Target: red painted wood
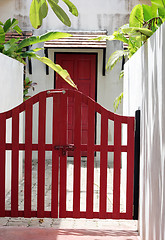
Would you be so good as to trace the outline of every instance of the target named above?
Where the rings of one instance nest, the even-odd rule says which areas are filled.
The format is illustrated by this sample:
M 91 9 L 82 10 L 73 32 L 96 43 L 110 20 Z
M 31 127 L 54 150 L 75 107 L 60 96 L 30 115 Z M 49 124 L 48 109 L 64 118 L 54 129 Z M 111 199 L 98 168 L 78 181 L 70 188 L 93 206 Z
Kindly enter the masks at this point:
M 54 146 L 53 144 L 45 144 L 45 150 L 48 151 L 52 151 L 52 150 Z M 87 146 L 89 145 L 85 144 L 81 144 L 80 146 L 82 151 L 86 151 L 87 153 Z M 114 146 L 112 145 L 108 145 L 107 148 L 108 152 L 114 152 Z M 12 145 L 11 143 L 7 143 L 6 145 L 5 143 L 6 149 L 7 150 L 12 150 Z M 37 151 L 38 149 L 38 144 L 32 144 L 32 149 L 33 151 Z M 100 148 L 101 150 L 101 146 L 99 145 L 94 145 L 94 150 L 97 151 L 101 151 Z M 19 144 L 19 150 L 25 150 L 25 144 Z M 121 152 L 127 152 L 127 146 L 121 146 Z
M 87 156 L 87 187 L 86 206 L 86 218 L 93 218 L 93 211 L 94 185 L 94 154 L 95 128 L 95 103 L 89 100 L 88 103 L 88 137 Z
M 103 111 L 103 112 L 101 115 L 101 144 L 100 161 L 100 208 L 100 218 L 106 218 L 107 192 L 107 154 L 108 136 L 108 123 L 107 112 Z
M 18 192 L 19 174 L 19 108 L 15 108 L 13 111 L 12 124 L 12 169 L 11 188 L 11 216 L 14 217 L 18 217 Z
M 59 213 L 59 217 L 62 218 L 66 217 L 66 193 L 67 175 L 67 162 L 66 155 L 63 155 L 61 149 L 60 151 L 60 198 Z M 66 132 L 67 126 L 67 93 L 63 95 L 61 93 L 60 95 L 61 99 L 60 112 L 60 123 L 59 127 L 60 131 L 60 145 L 66 145 L 67 139 L 67 130 Z
M 45 141 L 46 123 L 46 92 L 44 92 L 39 95 L 39 119 L 38 124 L 39 122 L 38 129 L 38 183 L 37 202 L 37 217 L 44 217 L 44 210 L 45 192 Z
M 94 99 L 95 99 L 95 92 L 96 70 L 96 54 L 69 54 L 57 53 L 56 56 L 56 62 L 62 66 L 63 68 L 67 69 L 76 85 L 78 86 L 79 91 Z M 74 140 L 74 111 L 75 113 L 73 100 L 71 97 L 69 100 L 69 106 L 68 116 L 69 122 L 67 130 L 68 132 L 68 143 L 73 144 Z M 82 105 L 82 136 L 81 143 L 86 144 L 87 144 L 88 134 L 88 119 L 87 112 L 88 114 L 88 109 L 87 105 L 83 104 Z M 59 75 L 56 75 L 56 88 L 59 88 L 74 89 L 66 83 Z M 71 151 L 70 153 L 68 154 L 73 155 Z
M 32 107 L 33 99 L 31 98 L 26 102 L 25 109 L 25 174 L 24 193 L 24 217 L 31 217 L 31 195 L 32 177 Z
M 75 117 L 74 136 L 74 143 L 75 147 L 74 154 L 74 173 L 73 190 L 73 216 L 77 218 L 80 216 L 80 186 L 81 168 L 81 151 L 80 147 L 81 141 L 81 95 L 76 92 L 75 93 L 75 108 L 74 106 L 75 113 L 74 111 Z
M 120 213 L 119 218 L 122 219 L 131 219 L 133 218 L 129 218 L 126 213 Z M 66 217 L 69 218 L 73 218 L 73 211 L 66 211 Z M 51 216 L 51 211 L 44 211 L 44 215 L 46 218 L 50 218 Z M 5 212 L 5 216 L 7 217 L 11 217 L 11 212 L 10 210 L 6 210 Z M 24 217 L 24 210 L 23 212 L 22 210 L 18 212 L 18 217 Z M 37 211 L 31 211 L 31 217 L 37 217 Z M 86 212 L 80 212 L 80 218 L 86 218 Z M 99 218 L 99 214 L 98 212 L 94 212 L 93 214 L 93 218 L 97 218 L 95 219 Z M 107 219 L 113 219 L 113 217 L 112 213 L 107 213 Z
M 126 197 L 126 212 L 128 217 L 131 218 L 133 217 L 133 193 L 134 169 L 134 118 L 128 118 L 127 136 L 127 143 L 128 147 L 127 156 L 127 180 Z
M 57 218 L 58 216 L 58 189 L 59 163 L 59 152 L 54 149 L 54 146 L 59 145 L 60 145 L 59 139 L 60 133 L 60 128 L 59 130 L 60 122 L 60 111 L 61 107 L 60 102 L 60 94 L 54 94 L 53 99 L 53 138 L 52 143 L 53 141 L 52 158 L 52 191 L 51 210 L 51 217 L 53 218 Z
M 0 116 L 0 217 L 4 217 L 5 215 L 5 153 L 6 135 L 6 115 L 5 113 L 1 113 Z
M 115 116 L 114 121 L 114 168 L 113 185 L 113 218 L 115 218 L 119 219 L 120 211 L 120 178 L 121 160 L 121 123 L 119 118 L 117 117 L 119 116 Z
M 134 118 L 128 117 L 123 117 L 109 112 L 91 99 L 79 92 L 71 90 L 66 90 L 66 94 L 63 95 L 62 92 L 55 92 L 48 95 L 46 91 L 39 94 L 12 110 L 0 115 L 0 162 L 1 160 L 0 177 L 1 184 L 0 193 L 0 216 L 48 217 L 58 217 L 58 181 L 59 155 L 60 157 L 60 177 L 59 216 L 62 217 L 110 218 L 119 219 L 132 219 L 133 199 L 134 143 Z M 69 104 L 67 107 L 67 97 L 69 93 L 69 97 L 76 95 L 75 106 L 73 117 L 75 119 L 74 132 L 74 142 L 76 149 L 74 154 L 75 158 L 74 175 L 74 188 L 73 211 L 66 211 L 66 197 L 67 161 L 66 156 L 62 154 L 62 150 L 54 150 L 54 145 L 59 145 L 63 146 L 67 144 L 67 111 L 69 111 Z M 45 177 L 45 150 L 52 151 L 52 206 L 51 211 L 44 211 Z M 5 211 L 5 150 L 12 150 L 12 207 L 11 211 Z M 113 212 L 106 212 L 107 176 L 107 151 L 114 152 L 114 176 L 113 187 L 114 191 L 113 196 Z M 94 167 L 94 152 L 99 150 L 101 154 L 100 169 L 100 212 L 93 212 L 93 189 Z M 38 206 L 37 211 L 31 211 L 31 195 L 32 161 L 32 150 L 38 150 L 39 163 L 38 168 Z M 18 211 L 18 174 L 19 160 L 18 156 L 19 150 L 25 150 L 25 176 L 24 211 Z M 121 159 L 121 152 L 127 152 L 127 186 L 126 213 L 120 213 L 120 181 Z M 87 151 L 87 188 L 86 211 L 80 211 L 80 193 L 81 153 Z M 46 101 L 46 97 L 53 97 L 53 135 L 52 144 L 45 144 Z M 38 144 L 32 144 L 32 112 L 33 104 L 39 101 L 39 125 Z M 82 133 L 81 122 L 86 117 L 82 117 L 83 111 L 81 107 L 82 103 L 88 107 L 87 117 L 88 135 L 87 144 L 82 144 L 81 137 Z M 101 126 L 101 145 L 94 145 L 95 131 L 95 111 L 97 111 L 102 115 Z M 19 115 L 25 108 L 25 144 L 19 144 Z M 108 141 L 108 118 L 114 121 L 114 145 L 107 145 Z M 6 143 L 6 118 L 12 117 L 12 143 Z M 121 146 L 121 123 L 128 124 L 127 132 L 128 130 L 127 146 Z

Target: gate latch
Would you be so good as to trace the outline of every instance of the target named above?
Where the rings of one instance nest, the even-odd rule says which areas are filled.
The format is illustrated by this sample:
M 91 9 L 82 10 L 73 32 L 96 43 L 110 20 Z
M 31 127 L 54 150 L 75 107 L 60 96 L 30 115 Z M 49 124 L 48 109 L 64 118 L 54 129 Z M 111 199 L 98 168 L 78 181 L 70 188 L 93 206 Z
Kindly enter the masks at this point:
M 59 145 L 61 146 L 57 145 L 59 146 L 54 146 L 54 149 L 57 150 L 62 150 L 62 155 L 66 156 L 64 155 L 66 155 L 66 151 L 74 151 L 75 149 L 75 148 L 74 144 L 70 144 L 66 145 Z

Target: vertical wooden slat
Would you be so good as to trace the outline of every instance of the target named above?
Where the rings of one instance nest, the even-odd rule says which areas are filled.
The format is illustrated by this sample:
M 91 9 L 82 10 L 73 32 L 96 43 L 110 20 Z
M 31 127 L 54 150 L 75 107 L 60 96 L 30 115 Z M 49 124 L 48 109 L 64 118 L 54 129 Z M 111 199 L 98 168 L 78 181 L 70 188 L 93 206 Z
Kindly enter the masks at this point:
M 5 153 L 6 135 L 6 115 L 1 113 L 0 116 L 0 217 L 4 217 L 5 215 Z
M 75 124 L 74 127 L 74 143 L 75 147 L 74 156 L 74 173 L 73 190 L 73 216 L 78 218 L 79 216 L 80 218 L 80 186 L 81 168 L 81 153 L 80 149 L 81 139 L 81 95 L 77 93 L 75 93 L 75 97 L 74 116 L 75 116 L 74 119 Z
M 11 188 L 11 216 L 14 217 L 18 217 L 18 191 L 19 173 L 19 109 L 18 107 L 12 111 L 12 169 Z
M 128 218 L 131 219 L 133 218 L 133 187 L 134 169 L 134 118 L 128 118 L 127 136 L 127 182 L 126 199 L 126 213 Z
M 113 185 L 113 218 L 119 218 L 120 212 L 120 178 L 121 160 L 121 123 L 119 120 L 119 118 L 115 116 L 114 119 L 114 168 Z
M 107 154 L 108 136 L 108 121 L 107 114 L 103 112 L 101 115 L 101 145 L 100 162 L 100 218 L 106 218 L 106 212 L 107 194 Z
M 67 160 L 66 155 L 63 155 L 61 149 L 60 154 L 60 200 L 59 213 L 59 218 L 66 217 L 66 192 L 67 174 Z M 67 93 L 64 94 L 60 94 L 61 101 L 60 110 L 60 123 L 59 127 L 60 135 L 60 144 L 61 146 L 65 146 L 66 145 L 67 129 Z
M 93 217 L 93 201 L 94 195 L 93 197 L 94 191 L 93 193 L 94 189 L 94 148 L 95 130 L 95 103 L 90 100 L 88 102 L 88 137 L 87 156 L 87 187 L 86 206 L 86 217 L 92 219 Z
M 60 125 L 60 107 L 61 109 L 60 102 L 60 94 L 55 94 L 53 97 L 53 135 L 53 139 L 52 160 L 52 190 L 51 209 L 51 217 L 56 218 L 58 217 L 58 184 L 59 166 L 59 151 L 55 150 L 54 147 L 60 145 L 59 139 L 60 133 L 59 127 Z
M 45 140 L 46 122 L 46 92 L 44 92 L 39 95 L 39 109 L 38 134 L 38 178 L 37 205 L 37 217 L 44 217 L 44 211 L 45 185 Z
M 33 104 L 32 99 L 31 99 L 27 101 L 25 105 L 25 173 L 24 198 L 24 217 L 31 217 L 31 194 L 32 176 L 32 108 Z

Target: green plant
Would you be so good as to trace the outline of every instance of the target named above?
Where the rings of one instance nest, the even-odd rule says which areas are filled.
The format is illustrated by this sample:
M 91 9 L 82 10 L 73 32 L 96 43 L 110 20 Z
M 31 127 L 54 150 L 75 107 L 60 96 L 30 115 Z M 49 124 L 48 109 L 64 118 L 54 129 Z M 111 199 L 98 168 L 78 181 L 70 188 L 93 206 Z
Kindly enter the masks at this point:
M 29 92 L 30 87 L 34 92 L 34 86 L 38 84 L 37 83 L 30 81 L 29 77 L 26 77 L 24 81 L 24 86 L 23 95 L 23 99 L 24 101 L 30 98 L 32 96 L 26 94 L 30 93 Z
M 50 59 L 45 57 L 41 57 L 40 55 L 36 54 L 36 52 L 42 50 L 42 48 L 38 48 L 32 49 L 28 51 L 26 49 L 27 46 L 30 46 L 34 44 L 44 42 L 50 40 L 62 38 L 71 36 L 71 35 L 67 33 L 53 32 L 49 32 L 40 36 L 33 36 L 25 39 L 20 42 L 19 43 L 20 38 L 13 38 L 6 42 L 5 41 L 5 37 L 6 33 L 10 30 L 14 30 L 21 34 L 21 30 L 18 25 L 18 20 L 14 19 L 13 20 L 9 19 L 4 23 L 0 22 L 0 52 L 19 61 L 24 64 L 26 64 L 25 62 L 25 58 L 32 58 L 37 60 L 47 65 L 53 69 L 55 71 L 68 83 L 72 86 L 72 87 L 77 88 L 77 87 L 72 80 L 68 72 L 59 65 L 54 63 Z
M 55 14 L 63 24 L 70 27 L 71 26 L 71 22 L 68 16 L 65 12 L 59 5 L 59 0 L 32 0 L 31 6 L 30 9 L 30 13 L 29 15 L 32 26 L 37 29 L 41 27 L 43 19 L 47 16 L 48 12 L 48 5 L 49 5 Z M 68 7 L 70 12 L 75 16 L 78 16 L 78 11 L 74 4 L 69 0 L 62 0 Z
M 113 41 L 115 40 L 120 41 L 126 44 L 126 49 L 121 50 L 121 49 L 114 52 L 110 57 L 107 63 L 106 68 L 108 70 L 112 70 L 118 61 L 119 63 L 123 57 L 127 59 L 131 58 L 131 57 L 147 40 L 160 26 L 165 20 L 165 0 L 151 0 L 151 6 L 146 5 L 144 4 L 140 5 L 140 4 L 137 5 L 132 9 L 129 20 L 129 24 L 126 24 L 121 27 L 111 35 L 109 36 L 96 38 L 99 40 L 103 39 L 103 38 L 109 41 Z M 122 93 L 115 99 L 114 104 L 114 106 L 115 112 L 118 107 L 123 97 L 123 93 Z M 120 74 L 120 78 L 124 77 L 124 73 L 123 70 Z

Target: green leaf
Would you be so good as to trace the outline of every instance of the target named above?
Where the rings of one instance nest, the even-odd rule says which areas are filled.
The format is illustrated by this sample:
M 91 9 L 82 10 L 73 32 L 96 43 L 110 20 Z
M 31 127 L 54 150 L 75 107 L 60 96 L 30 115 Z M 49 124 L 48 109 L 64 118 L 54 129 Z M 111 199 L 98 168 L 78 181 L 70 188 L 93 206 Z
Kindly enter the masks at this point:
M 43 50 L 45 48 L 34 48 L 36 49 L 32 49 L 28 51 L 25 52 L 37 52 Z
M 60 20 L 61 22 L 62 20 L 62 23 L 66 24 L 65 25 L 70 27 L 71 25 L 70 19 L 69 18 L 62 8 L 52 0 L 48 0 L 49 3 L 52 9 L 56 15 Z
M 115 113 L 118 108 L 119 106 L 119 103 L 120 105 L 123 98 L 123 91 L 115 100 L 113 105 L 114 107 L 114 109 Z
M 41 42 L 48 41 L 50 40 L 64 38 L 73 36 L 71 34 L 62 32 L 49 32 L 40 36 L 40 40 Z
M 123 56 L 126 57 L 124 56 L 128 56 L 129 52 L 126 50 L 118 50 L 114 52 L 110 57 L 107 63 L 106 68 L 108 70 L 112 70 L 116 64 L 118 62 L 122 60 Z
M 146 28 L 135 28 L 132 30 L 136 30 L 135 31 L 140 33 L 148 37 L 152 36 L 153 32 L 150 30 Z
M 13 18 L 12 22 L 11 19 L 9 19 L 5 22 L 4 27 L 4 31 L 7 32 L 12 28 L 13 28 L 18 24 L 18 20 L 14 18 Z
M 124 70 L 122 70 L 120 71 L 119 80 L 121 80 L 124 76 Z
M 4 43 L 5 41 L 5 33 L 3 27 L 0 26 L 0 43 Z
M 112 35 L 108 35 L 110 36 L 101 36 L 94 38 L 89 39 L 89 41 L 96 40 L 98 41 L 107 40 L 111 41 L 114 40 L 114 36 Z
M 12 25 L 11 20 L 12 19 L 8 19 L 4 24 L 4 31 L 7 32 L 7 31 L 10 27 Z
M 40 36 L 34 36 L 27 38 L 23 40 L 22 40 L 20 44 L 18 44 L 18 49 L 21 49 L 27 46 L 28 46 L 38 43 L 48 41 L 50 40 L 62 38 L 69 37 L 71 36 L 71 34 L 59 32 L 49 32 Z
M 42 25 L 42 19 L 43 19 L 40 13 L 41 4 L 40 0 L 32 0 L 32 2 L 30 7 L 30 11 L 29 18 L 30 16 L 30 21 L 33 27 L 37 29 Z
M 19 38 L 15 39 L 13 38 L 11 39 L 7 42 L 4 44 L 4 52 L 3 53 L 7 55 L 11 56 L 16 53 L 18 46 L 17 48 L 17 43 L 19 40 Z
M 4 47 L 5 46 L 0 44 L 0 52 L 2 52 L 4 48 Z
M 129 24 L 130 27 L 142 27 L 144 19 L 143 13 L 143 9 L 142 5 L 139 4 L 135 6 L 132 10 L 130 15 Z
M 155 5 L 149 6 L 144 4 L 142 5 L 143 9 L 144 19 L 146 22 L 151 19 L 158 16 L 158 11 L 157 7 L 153 6 Z
M 74 16 L 78 16 L 78 11 L 76 7 L 73 3 L 68 0 L 63 0 L 64 3 L 68 6 L 69 10 Z
M 39 51 L 44 49 L 42 48 L 35 48 L 37 49 L 32 49 L 28 51 L 22 52 L 20 54 L 22 58 L 30 57 L 30 59 L 33 55 L 34 54 Z
M 71 78 L 68 72 L 66 71 L 68 70 L 64 70 L 60 65 L 54 63 L 49 59 L 45 57 L 42 57 L 36 54 L 32 54 L 31 57 L 38 60 L 42 62 L 50 67 L 55 71 L 69 84 L 73 87 L 77 89 L 77 87 Z
M 159 8 L 165 8 L 165 0 L 151 0 L 151 3 Z
M 59 0 L 51 0 L 54 1 L 57 5 L 59 2 Z
M 120 30 L 121 30 L 120 28 L 117 32 L 116 30 L 113 34 L 114 35 L 104 36 L 100 36 L 96 38 L 90 39 L 91 40 L 96 40 L 100 41 L 105 40 L 111 41 L 118 40 L 123 42 L 127 44 L 128 44 L 128 40 L 124 35 L 123 33 L 119 31 Z
M 48 13 L 48 6 L 46 0 L 40 0 L 40 4 L 41 4 L 40 8 L 40 12 L 39 13 L 42 19 L 46 17 Z
M 19 34 L 23 33 L 22 32 L 22 31 L 18 25 L 17 25 L 12 28 Z
M 165 18 L 165 8 L 159 8 L 158 11 L 160 17 Z
M 135 37 L 135 36 L 138 36 L 140 34 L 142 34 L 148 37 L 149 37 L 154 33 L 152 31 L 146 28 L 136 27 L 128 27 L 130 28 L 126 28 L 123 30 L 124 34 L 128 34 Z M 136 35 L 135 34 L 136 32 L 138 34 Z
M 29 85 L 27 84 L 31 82 L 30 81 L 29 77 L 26 77 L 25 80 L 25 85 Z
M 116 31 L 112 34 L 114 35 L 114 39 L 112 40 L 118 40 L 123 42 L 127 44 L 128 44 L 128 40 L 123 33 L 121 33 L 117 31 Z

